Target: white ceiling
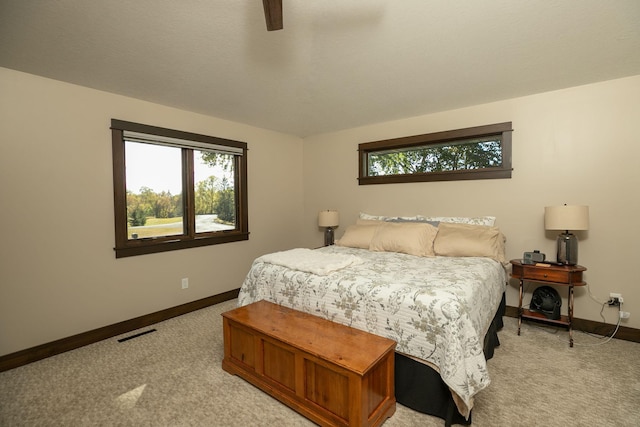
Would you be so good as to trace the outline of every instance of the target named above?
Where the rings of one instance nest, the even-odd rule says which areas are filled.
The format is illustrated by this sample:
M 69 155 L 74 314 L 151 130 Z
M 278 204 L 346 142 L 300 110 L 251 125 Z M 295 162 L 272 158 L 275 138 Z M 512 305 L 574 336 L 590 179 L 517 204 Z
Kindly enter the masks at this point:
M 262 0 L 0 0 L 0 66 L 291 134 L 305 136 L 590 83 L 640 74 L 640 0 L 283 0 L 284 30 L 266 32 Z

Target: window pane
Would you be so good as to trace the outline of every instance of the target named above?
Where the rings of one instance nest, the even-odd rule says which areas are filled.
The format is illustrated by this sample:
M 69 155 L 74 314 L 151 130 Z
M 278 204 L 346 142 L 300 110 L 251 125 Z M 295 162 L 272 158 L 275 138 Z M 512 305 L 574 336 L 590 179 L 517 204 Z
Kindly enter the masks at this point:
M 182 157 L 180 148 L 125 141 L 127 208 L 127 233 L 128 239 L 163 237 L 184 234 L 184 229 L 182 215 L 183 206 L 182 197 Z
M 212 152 L 194 150 L 195 213 L 196 233 L 202 233 L 236 229 L 236 215 L 234 183 L 234 156 L 229 154 L 223 154 Z
M 511 122 L 500 123 L 446 131 L 368 142 L 359 144 L 358 179 L 360 185 L 468 180 L 489 179 L 511 179 L 512 167 L 511 163 L 512 129 Z
M 402 174 L 409 174 L 435 172 L 482 169 L 502 166 L 502 148 L 500 135 L 484 138 L 478 138 L 469 140 L 426 145 L 418 147 L 405 148 L 371 152 L 368 154 L 369 176 L 376 176 Z

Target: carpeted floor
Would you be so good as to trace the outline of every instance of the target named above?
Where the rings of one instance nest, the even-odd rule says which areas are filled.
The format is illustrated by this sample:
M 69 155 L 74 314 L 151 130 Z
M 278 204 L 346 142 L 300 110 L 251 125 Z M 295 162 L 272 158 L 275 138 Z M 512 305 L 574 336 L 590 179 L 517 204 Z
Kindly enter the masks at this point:
M 221 312 L 235 308 L 236 299 L 124 335 L 124 337 L 153 328 L 157 331 L 120 343 L 113 338 L 0 374 L 0 426 L 312 426 L 312 423 L 243 380 L 222 371 L 223 346 Z M 473 426 L 640 426 L 640 344 L 613 339 L 601 345 L 602 339 L 579 333 L 575 334 L 576 346 L 569 349 L 567 331 L 524 323 L 521 337 L 516 335 L 517 319 L 505 318 L 505 327 L 500 333 L 501 346 L 496 349 L 495 357 L 488 362 L 492 384 L 478 395 L 473 413 Z M 384 423 L 384 427 L 426 426 L 443 426 L 443 421 L 398 405 L 395 415 Z

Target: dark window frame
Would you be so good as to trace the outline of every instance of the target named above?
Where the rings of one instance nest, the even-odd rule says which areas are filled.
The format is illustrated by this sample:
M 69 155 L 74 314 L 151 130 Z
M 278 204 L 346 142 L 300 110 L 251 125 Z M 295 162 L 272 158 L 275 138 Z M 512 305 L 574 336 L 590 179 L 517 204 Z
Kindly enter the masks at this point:
M 117 258 L 155 253 L 241 241 L 249 239 L 247 181 L 247 143 L 216 137 L 113 119 L 111 121 L 113 169 L 115 238 L 114 250 Z M 193 156 L 188 154 L 189 148 L 182 148 L 183 180 L 183 214 L 186 219 L 185 233 L 181 235 L 141 239 L 127 239 L 127 212 L 124 131 L 135 132 L 208 144 L 231 147 L 242 150 L 242 155 L 234 155 L 234 176 L 236 223 L 236 229 L 195 234 L 194 187 L 193 178 Z
M 460 129 L 406 137 L 363 143 L 358 146 L 359 157 L 358 174 L 359 185 L 383 184 L 398 183 L 490 179 L 502 179 L 511 178 L 512 166 L 511 160 L 512 150 L 512 122 L 501 123 Z M 395 149 L 419 147 L 466 140 L 500 134 L 502 151 L 502 166 L 482 169 L 469 169 L 461 170 L 373 176 L 368 175 L 369 168 L 368 159 L 370 153 Z

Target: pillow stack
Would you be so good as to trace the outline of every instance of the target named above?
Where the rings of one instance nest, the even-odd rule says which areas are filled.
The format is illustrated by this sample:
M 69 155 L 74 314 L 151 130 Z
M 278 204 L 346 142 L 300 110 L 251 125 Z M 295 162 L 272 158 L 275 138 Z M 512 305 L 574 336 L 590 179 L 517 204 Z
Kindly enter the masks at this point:
M 339 246 L 367 249 L 373 251 L 396 252 L 425 257 L 438 256 L 461 257 L 488 257 L 503 263 L 505 262 L 505 238 L 498 228 L 493 226 L 496 217 L 477 217 L 473 218 L 451 217 L 375 217 L 370 215 L 362 214 L 356 225 L 349 226 L 340 240 L 335 243 Z

